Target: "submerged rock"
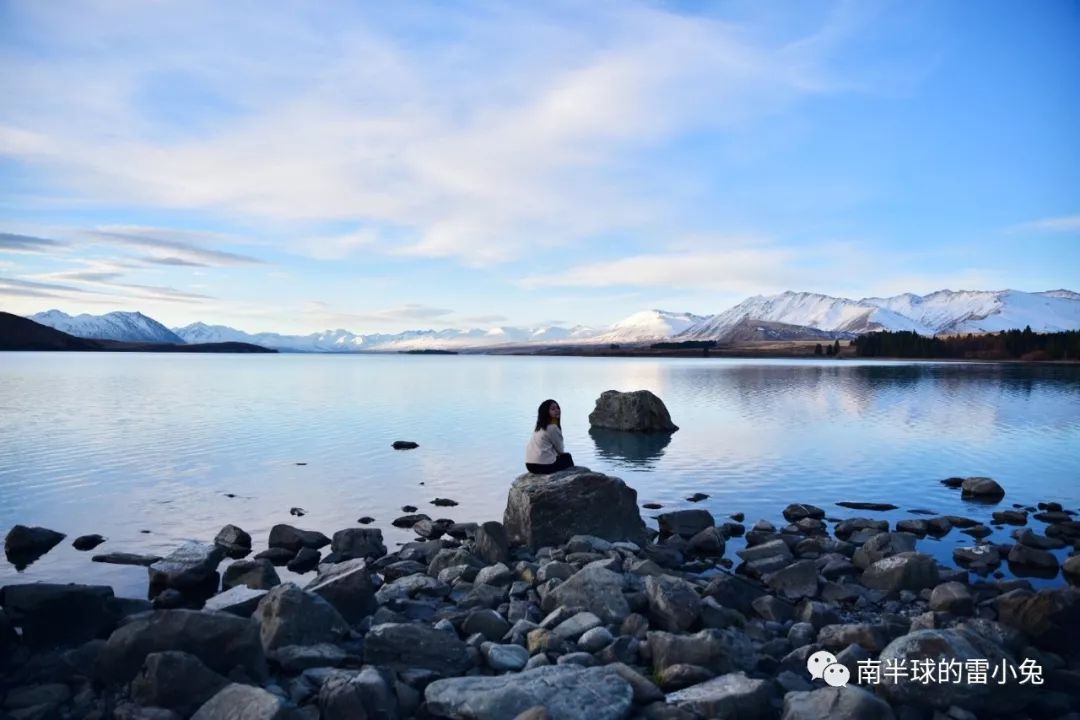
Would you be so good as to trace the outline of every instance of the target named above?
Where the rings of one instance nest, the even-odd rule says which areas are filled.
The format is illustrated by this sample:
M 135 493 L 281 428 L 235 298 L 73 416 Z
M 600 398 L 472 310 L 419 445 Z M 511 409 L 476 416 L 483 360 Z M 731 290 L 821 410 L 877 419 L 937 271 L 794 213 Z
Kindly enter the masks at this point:
M 397 440 L 392 443 L 392 448 L 396 450 L 402 450 L 415 449 L 419 447 L 418 443 L 411 441 Z
M 92 550 L 107 540 L 99 534 L 90 534 L 78 537 L 73 541 L 72 545 L 76 550 L 83 551 Z
M 305 547 L 318 550 L 332 542 L 322 532 L 302 530 L 286 524 L 276 524 L 271 529 L 268 544 L 270 548 L 282 548 L 290 551 L 295 555 L 300 549 Z
M 587 468 L 576 467 L 551 475 L 523 474 L 515 480 L 509 492 L 503 523 L 510 542 L 527 545 L 533 548 L 563 544 L 575 535 L 592 535 L 611 541 L 631 541 L 643 545 L 647 540 L 647 532 L 637 507 L 637 493 L 620 479 L 591 471 Z
M 962 493 L 962 497 L 972 499 L 992 501 L 999 500 L 1005 496 L 1005 491 L 997 482 L 990 478 L 984 477 L 970 477 L 963 480 L 961 484 Z
M 672 421 L 669 412 L 661 399 L 647 390 L 624 392 L 609 390 L 602 393 L 589 417 L 590 426 L 614 430 L 640 432 L 673 432 L 679 429 Z
M 65 538 L 65 534 L 42 527 L 29 527 L 21 525 L 16 525 L 10 530 L 5 538 L 5 554 L 8 560 L 20 570 L 31 564 L 54 547 Z
M 161 560 L 161 556 L 151 555 L 145 555 L 121 552 L 112 552 L 92 556 L 91 561 L 111 564 L 145 566 L 148 567 Z

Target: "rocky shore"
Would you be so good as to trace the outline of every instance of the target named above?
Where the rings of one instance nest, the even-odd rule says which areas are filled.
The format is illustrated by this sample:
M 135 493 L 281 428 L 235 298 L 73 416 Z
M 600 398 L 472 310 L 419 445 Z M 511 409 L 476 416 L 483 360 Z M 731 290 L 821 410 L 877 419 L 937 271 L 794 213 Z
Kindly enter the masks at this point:
M 147 565 L 149 601 L 116 598 L 109 586 L 12 584 L 0 589 L 0 719 L 237 720 L 335 720 L 415 718 L 762 719 L 969 720 L 975 718 L 1080 718 L 1080 539 L 1080 521 L 1057 503 L 993 511 L 993 523 L 1018 525 L 1011 546 L 987 543 L 977 520 L 949 515 L 890 523 L 873 515 L 888 506 L 850 502 L 864 517 L 835 520 L 820 507 L 794 503 L 747 527 L 739 512 L 720 518 L 701 508 L 659 513 L 657 532 L 642 521 L 636 492 L 619 479 L 577 467 L 552 476 L 522 475 L 512 484 L 502 522 L 458 523 L 413 512 L 394 521 L 418 537 L 389 553 L 377 527 L 346 528 L 331 535 L 278 524 L 256 555 L 249 534 L 230 524 L 210 542 L 188 542 L 164 558 L 117 555 L 94 559 Z M 49 529 L 16 527 L 4 545 L 13 562 L 30 562 L 64 538 Z M 918 539 L 957 532 L 973 536 L 946 567 L 917 549 Z M 973 499 L 999 502 L 1005 491 L 987 477 L 946 480 Z M 1056 582 L 1036 591 L 1027 580 L 993 577 L 1002 562 Z M 312 576 L 304 586 L 280 582 L 277 566 Z M 746 548 L 730 553 L 728 541 L 745 536 Z M 1074 548 L 1064 564 L 1050 551 Z M 1046 525 L 1042 534 L 1027 526 L 1030 518 Z M 98 541 L 89 535 L 76 541 L 91 549 Z M 985 681 L 961 671 L 984 669 Z M 811 673 L 818 661 L 833 669 Z M 934 674 L 916 674 L 931 662 Z

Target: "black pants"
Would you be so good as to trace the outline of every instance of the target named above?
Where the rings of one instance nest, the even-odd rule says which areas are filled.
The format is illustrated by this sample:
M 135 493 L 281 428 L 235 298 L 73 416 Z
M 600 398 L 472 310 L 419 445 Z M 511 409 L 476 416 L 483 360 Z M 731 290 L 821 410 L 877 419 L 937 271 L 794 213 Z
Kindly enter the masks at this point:
M 548 464 L 526 463 L 526 467 L 529 472 L 539 474 L 549 474 L 573 467 L 574 463 L 572 456 L 568 453 L 563 453 L 558 455 L 555 462 Z

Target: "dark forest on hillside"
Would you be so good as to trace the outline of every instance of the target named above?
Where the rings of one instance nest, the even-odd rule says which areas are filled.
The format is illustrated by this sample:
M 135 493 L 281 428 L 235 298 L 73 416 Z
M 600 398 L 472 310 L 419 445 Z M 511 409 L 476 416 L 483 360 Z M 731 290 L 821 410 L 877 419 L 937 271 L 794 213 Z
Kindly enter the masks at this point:
M 1080 331 L 1049 333 L 1035 333 L 1027 326 L 1023 331 L 1018 329 L 987 334 L 944 337 L 923 336 L 911 331 L 883 331 L 863 335 L 851 342 L 858 357 L 884 357 L 946 359 L 1024 360 L 1080 360 Z

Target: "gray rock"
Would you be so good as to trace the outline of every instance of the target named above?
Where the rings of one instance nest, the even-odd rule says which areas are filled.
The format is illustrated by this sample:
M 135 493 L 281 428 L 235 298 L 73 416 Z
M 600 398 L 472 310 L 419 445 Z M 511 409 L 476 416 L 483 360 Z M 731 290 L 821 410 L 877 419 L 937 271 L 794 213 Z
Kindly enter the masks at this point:
M 354 559 L 321 568 L 317 577 L 307 585 L 306 590 L 323 598 L 333 605 L 347 622 L 356 624 L 372 613 L 377 607 L 374 588 L 366 561 L 362 559 Z
M 615 639 L 611 632 L 606 628 L 601 626 L 589 630 L 582 634 L 578 640 L 578 647 L 583 651 L 591 653 L 595 653 L 610 645 Z
M 692 555 L 697 555 L 711 557 L 719 557 L 723 555 L 726 549 L 725 533 L 719 528 L 711 527 L 702 530 L 691 538 L 687 545 L 687 552 Z
M 1022 591 L 999 596 L 997 608 L 1000 622 L 1020 630 L 1027 634 L 1037 647 L 1052 650 L 1068 656 L 1076 652 L 1075 638 L 1080 637 L 1080 589 L 1068 587 L 1042 590 L 1033 594 Z
M 30 527 L 22 525 L 15 525 L 8 533 L 5 538 L 5 554 L 8 560 L 20 570 L 32 563 L 53 548 L 65 538 L 65 534 L 42 527 Z
M 209 668 L 195 656 L 185 652 L 168 651 L 148 654 L 143 665 L 131 684 L 131 699 L 140 705 L 166 708 L 174 711 L 184 717 L 188 717 L 229 683 L 228 679 Z
M 513 574 L 507 566 L 501 562 L 497 564 L 488 566 L 480 570 L 477 574 L 474 581 L 477 584 L 483 584 L 501 587 L 509 586 L 513 580 Z
M 585 707 L 591 720 L 624 720 L 630 711 L 633 694 L 631 686 L 617 671 L 607 668 L 583 668 L 571 666 L 539 667 L 521 673 L 490 677 L 467 677 L 438 680 L 426 687 L 425 698 L 429 711 L 437 716 L 475 720 L 506 720 L 537 706 L 543 706 L 551 720 L 580 720 Z
M 752 604 L 755 612 L 764 620 L 783 623 L 794 618 L 794 608 L 791 602 L 772 595 L 766 595 L 755 599 Z
M 259 604 L 254 616 L 259 623 L 261 641 L 265 652 L 287 645 L 312 645 L 325 642 L 335 642 L 346 636 L 349 631 L 348 623 L 332 605 L 320 596 L 303 590 L 290 582 L 271 589 Z
M 365 638 L 364 655 L 365 662 L 375 665 L 383 665 L 396 669 L 422 668 L 448 675 L 464 674 L 473 664 L 466 644 L 457 637 L 425 625 L 388 623 L 374 626 Z
M 752 669 L 754 660 L 753 646 L 749 638 L 741 632 L 734 630 L 705 629 L 693 635 L 681 635 L 660 631 L 652 631 L 647 634 L 647 642 L 654 669 L 658 672 L 671 665 L 680 664 L 690 664 L 705 667 L 720 675 L 738 669 Z
M 1059 563 L 1056 557 L 1048 551 L 1020 544 L 1012 545 L 1012 547 L 1008 555 L 1009 566 L 1032 570 L 1050 575 L 1056 574 L 1059 568 Z
M 77 550 L 82 551 L 87 551 L 92 549 L 105 542 L 106 538 L 99 534 L 90 534 L 77 537 L 71 545 Z
M 637 508 L 637 493 L 620 479 L 591 471 L 586 468 L 573 468 L 550 475 L 523 474 L 515 480 L 509 492 L 503 523 L 509 540 L 514 543 L 527 545 L 534 549 L 544 546 L 559 546 L 575 535 L 588 534 L 612 541 L 628 540 L 642 545 L 647 539 L 646 528 Z M 605 512 L 595 512 L 601 506 Z
M 297 551 L 281 547 L 271 547 L 266 550 L 258 553 L 253 558 L 257 560 L 267 560 L 276 566 L 284 566 L 296 556 Z
M 579 612 L 555 626 L 553 629 L 554 634 L 563 640 L 570 641 L 576 641 L 585 633 L 602 625 L 601 619 L 591 612 Z
M 128 702 L 121 702 L 115 708 L 112 716 L 113 720 L 182 720 L 181 716 L 173 711 L 163 708 L 139 706 Z M 52 720 L 52 716 L 39 716 L 35 715 L 33 720 Z M 30 717 L 22 717 L 17 720 L 30 720 Z
M 29 583 L 0 587 L 0 601 L 11 624 L 21 628 L 23 641 L 34 649 L 68 645 L 77 645 L 96 638 L 105 638 L 116 626 L 119 618 L 112 589 L 106 586 L 66 585 L 46 583 Z
M 633 694 L 633 703 L 640 705 L 661 701 L 664 699 L 664 693 L 649 679 L 623 662 L 613 662 L 606 667 L 613 670 L 631 686 Z
M 510 629 L 510 623 L 496 611 L 492 609 L 480 609 L 469 613 L 462 625 L 462 631 L 467 636 L 479 633 L 490 641 L 497 641 L 502 639 Z
M 318 565 L 322 555 L 319 551 L 309 548 L 301 548 L 295 557 L 287 563 L 287 568 L 292 572 L 299 574 L 303 574 L 314 570 Z
M 381 720 L 396 720 L 399 716 L 399 702 L 392 685 L 376 668 L 366 667 L 356 674 L 341 673 L 330 676 L 320 689 L 318 699 L 321 720 L 361 720 L 369 718 Z
M 811 560 L 801 560 L 774 572 L 766 574 L 763 578 L 764 582 L 774 591 L 785 598 L 795 600 L 805 597 L 815 597 L 818 592 L 818 581 L 817 568 L 815 562 Z
M 92 556 L 91 561 L 96 562 L 110 564 L 142 566 L 148 567 L 162 559 L 159 555 L 146 555 L 122 552 L 111 552 L 109 553 L 99 554 Z
M 252 616 L 261 601 L 267 594 L 268 590 L 253 589 L 243 585 L 239 585 L 208 599 L 205 604 L 203 610 L 217 612 L 227 612 L 242 617 L 248 618 Z
M 852 561 L 858 568 L 864 570 L 874 563 L 884 558 L 901 553 L 915 551 L 917 537 L 909 533 L 899 532 L 879 533 L 870 538 L 855 551 Z
M 678 535 L 685 538 L 692 538 L 708 528 L 715 527 L 715 518 L 705 509 L 690 509 L 663 513 L 657 516 L 658 526 L 662 534 Z
M 769 681 L 749 678 L 741 672 L 720 676 L 667 695 L 666 702 L 677 707 L 689 709 L 704 717 L 717 718 L 732 717 L 741 720 L 753 720 L 772 716 L 769 706 L 771 691 Z
M 481 652 L 488 666 L 497 672 L 517 672 L 524 669 L 529 660 L 529 654 L 526 648 L 515 644 L 484 643 L 481 647 Z
M 932 592 L 929 603 L 931 609 L 935 611 L 948 612 L 955 615 L 971 615 L 974 609 L 974 599 L 968 587 L 960 582 L 946 582 L 935 587 Z
M 970 477 L 963 480 L 961 487 L 963 497 L 985 500 L 989 501 L 994 500 L 999 500 L 1005 496 L 1005 491 L 998 483 L 990 478 L 984 477 Z
M 475 554 L 487 563 L 491 565 L 510 562 L 509 543 L 506 531 L 502 524 L 498 522 L 490 521 L 482 524 L 476 530 L 474 541 Z
M 789 522 L 794 523 L 804 519 L 821 519 L 825 517 L 825 513 L 822 508 L 808 504 L 798 503 L 794 503 L 788 505 L 782 512 L 785 519 Z
M 233 683 L 225 687 L 199 708 L 191 720 L 301 720 L 296 710 L 290 707 L 279 697 L 261 688 Z
M 827 687 L 809 692 L 790 692 L 785 695 L 782 720 L 821 720 L 825 718 L 832 720 L 895 720 L 895 715 L 889 704 L 866 690 L 854 685 L 839 688 Z
M 328 643 L 320 643 L 311 645 L 288 645 L 277 648 L 273 652 L 273 658 L 284 671 L 290 673 L 299 673 L 312 668 L 336 667 L 341 665 L 347 660 L 347 654 L 345 650 L 336 645 Z
M 877 653 L 884 649 L 888 641 L 887 633 L 882 626 L 865 623 L 850 623 L 846 624 L 837 624 L 824 626 L 817 634 L 817 643 L 828 650 L 839 650 L 854 644 L 872 652 Z
M 395 601 L 421 597 L 436 598 L 443 598 L 450 594 L 451 590 L 450 586 L 429 575 L 417 574 L 403 577 L 382 586 L 374 595 L 379 604 L 385 604 Z
M 228 614 L 187 610 L 166 610 L 134 616 L 112 633 L 97 660 L 96 673 L 100 679 L 108 683 L 127 683 L 141 668 L 146 657 L 151 653 L 176 650 L 189 653 L 197 657 L 212 670 L 227 676 L 237 665 L 241 667 L 248 677 L 257 681 L 266 676 L 265 656 L 259 636 L 259 626 L 250 620 Z
M 1066 579 L 1073 585 L 1080 585 L 1080 555 L 1072 555 L 1063 562 L 1062 567 L 1062 572 Z
M 222 579 L 222 588 L 226 590 L 238 586 L 245 586 L 252 589 L 268 590 L 280 584 L 280 579 L 273 565 L 269 560 L 261 559 L 243 560 L 234 562 L 225 568 Z
M 590 611 L 606 623 L 620 623 L 630 612 L 629 605 L 622 592 L 624 583 L 622 576 L 594 565 L 588 565 L 555 588 L 544 598 L 544 608 L 551 609 L 561 605 L 569 609 Z
M 597 660 L 592 654 L 584 652 L 571 652 L 560 656 L 557 660 L 557 665 L 575 665 L 581 667 L 592 667 L 597 665 Z
M 556 578 L 560 580 L 565 580 L 572 576 L 575 572 L 575 568 L 568 563 L 557 561 L 551 561 L 540 566 L 537 572 L 537 582 L 542 584 L 551 579 Z
M 272 548 L 282 548 L 290 551 L 294 554 L 304 547 L 317 550 L 330 544 L 330 540 L 322 532 L 302 530 L 287 524 L 277 524 L 272 527 L 269 536 L 268 545 Z
M 861 577 L 862 584 L 870 588 L 879 590 L 889 595 L 895 595 L 904 590 L 916 591 L 936 586 L 940 580 L 938 568 L 935 559 L 922 553 L 906 552 L 884 558 L 875 562 L 867 568 Z
M 246 532 L 237 526 L 229 524 L 222 528 L 214 539 L 214 543 L 224 548 L 227 555 L 231 557 L 242 557 L 251 552 L 252 544 L 251 536 Z
M 648 390 L 642 390 L 627 392 L 609 390 L 603 392 L 597 400 L 594 410 L 589 414 L 590 427 L 633 432 L 673 432 L 678 430 L 662 400 Z
M 694 625 L 700 617 L 701 609 L 700 597 L 692 585 L 686 581 L 672 576 L 646 576 L 645 581 L 645 591 L 648 599 L 650 620 L 655 627 L 672 632 L 685 631 Z
M 366 558 L 372 560 L 379 558 L 387 554 L 381 530 L 376 528 L 350 528 L 335 532 L 331 545 L 332 552 L 343 560 Z
M 161 589 L 169 588 L 184 590 L 200 586 L 207 582 L 214 574 L 225 553 L 224 549 L 216 545 L 192 541 L 185 543 L 161 560 L 149 566 L 149 580 L 151 587 Z
M 955 562 L 963 566 L 968 567 L 977 572 L 982 571 L 988 571 L 1000 565 L 1001 561 L 1000 553 L 995 546 L 989 545 L 975 545 L 977 546 L 954 548 L 953 553 L 953 558 Z

